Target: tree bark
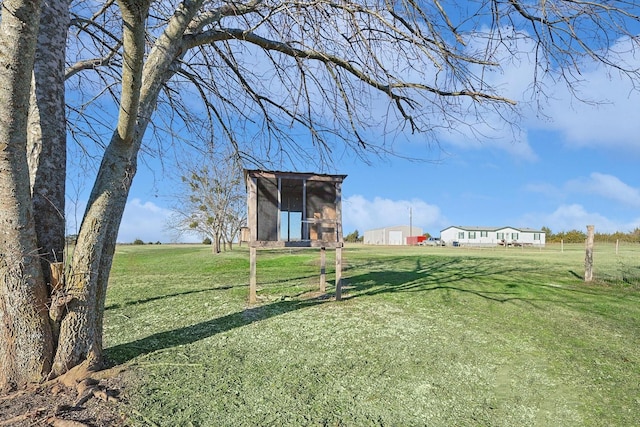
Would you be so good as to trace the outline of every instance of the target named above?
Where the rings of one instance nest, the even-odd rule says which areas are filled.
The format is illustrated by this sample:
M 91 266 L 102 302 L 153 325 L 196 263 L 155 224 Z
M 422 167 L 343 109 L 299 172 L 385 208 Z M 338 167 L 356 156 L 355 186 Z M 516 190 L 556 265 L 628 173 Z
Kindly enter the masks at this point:
M 47 293 L 37 249 L 36 236 L 26 151 L 27 129 L 31 76 L 34 60 L 40 8 L 39 0 L 4 0 L 0 25 L 0 367 L 0 390 L 7 390 L 40 380 L 50 367 L 52 350 L 51 330 L 48 322 Z
M 138 154 L 142 139 L 155 108 L 161 87 L 177 70 L 171 66 L 184 52 L 182 40 L 185 31 L 201 4 L 201 0 L 181 4 L 144 62 L 145 22 L 150 1 L 122 0 L 124 58 L 120 110 L 117 127 L 105 152 L 78 236 L 76 249 L 64 282 L 65 304 L 61 313 L 60 333 L 53 361 L 54 345 L 48 317 L 47 302 L 48 295 L 39 258 L 31 191 L 42 200 L 43 211 L 48 208 L 60 209 L 53 216 L 61 220 L 64 207 L 57 192 L 64 194 L 64 186 L 52 188 L 42 184 L 58 165 L 63 175 L 63 154 L 50 152 L 64 143 L 64 138 L 53 140 L 54 135 L 45 134 L 48 108 L 54 113 L 64 114 L 60 92 L 38 105 L 47 95 L 39 92 L 37 85 L 33 94 L 34 107 L 31 115 L 34 131 L 30 140 L 30 162 L 33 172 L 30 177 L 27 156 L 27 117 L 29 109 L 30 78 L 35 52 L 39 4 L 10 0 L 3 3 L 4 10 L 1 21 L 0 120 L 0 250 L 0 367 L 0 389 L 20 387 L 31 381 L 39 381 L 47 375 L 54 377 L 87 360 L 93 368 L 102 364 L 102 332 L 105 297 L 119 227 L 133 177 L 136 171 Z M 53 258 L 63 257 L 58 245 L 59 229 L 51 239 L 43 233 L 43 245 Z M 48 56 L 45 47 L 40 53 L 43 64 L 56 58 Z M 67 26 L 65 18 L 53 25 Z M 36 85 L 44 81 L 36 79 Z
M 43 4 L 36 48 L 29 115 L 27 139 L 27 150 L 36 230 L 39 249 L 42 259 L 42 267 L 46 283 L 51 284 L 49 264 L 64 261 L 65 227 L 66 137 L 65 92 L 65 61 L 66 41 L 69 22 L 69 5 L 67 0 L 49 0 Z
M 102 330 L 105 295 L 118 231 L 133 176 L 136 170 L 135 156 L 131 156 L 132 146 L 121 140 L 116 131 L 105 153 L 88 205 L 80 230 L 72 261 L 70 272 L 67 278 L 66 293 L 74 298 L 67 304 L 67 312 L 61 323 L 60 338 L 52 370 L 52 376 L 61 375 L 69 369 L 86 360 L 91 367 L 100 368 L 102 361 Z
M 60 338 L 50 376 L 58 376 L 80 363 L 87 361 L 90 367 L 100 368 L 102 361 L 102 329 L 105 297 L 118 231 L 131 184 L 137 168 L 137 156 L 141 136 L 137 135 L 138 114 L 140 103 L 144 58 L 145 22 L 148 14 L 149 0 L 131 1 L 122 0 L 120 4 L 123 20 L 123 39 L 124 57 L 120 108 L 117 127 L 105 152 L 80 229 L 68 279 L 67 294 L 73 298 L 67 305 L 67 312 L 61 323 Z
M 219 234 L 215 234 L 214 236 L 213 245 L 213 253 L 215 254 L 219 254 L 221 251 L 221 238 Z
M 120 6 L 123 13 L 124 29 L 124 49 L 123 82 L 118 125 L 106 150 L 83 218 L 66 283 L 66 291 L 74 298 L 67 306 L 67 312 L 61 323 L 60 338 L 52 369 L 51 376 L 58 376 L 85 360 L 93 367 L 99 367 L 102 362 L 102 332 L 105 297 L 118 232 L 132 180 L 137 170 L 137 158 L 143 137 L 155 108 L 161 87 L 176 71 L 169 68 L 182 52 L 181 42 L 184 31 L 200 6 L 202 1 L 181 3 L 163 35 L 159 37 L 144 63 L 144 30 L 149 2 L 121 1 Z

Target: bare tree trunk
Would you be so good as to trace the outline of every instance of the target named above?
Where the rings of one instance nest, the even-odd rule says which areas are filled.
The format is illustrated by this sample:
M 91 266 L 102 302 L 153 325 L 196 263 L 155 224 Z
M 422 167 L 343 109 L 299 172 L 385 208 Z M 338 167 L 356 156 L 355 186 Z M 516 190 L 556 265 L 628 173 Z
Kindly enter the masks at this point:
M 50 367 L 52 350 L 51 330 L 48 323 L 47 294 L 37 250 L 36 235 L 31 198 L 26 150 L 30 79 L 24 77 L 32 74 L 40 9 L 40 2 L 36 0 L 5 0 L 2 4 L 3 9 L 0 24 L 0 287 L 0 391 L 23 386 L 27 383 L 40 380 Z
M 137 156 L 142 135 L 138 134 L 138 115 L 141 95 L 145 40 L 145 26 L 149 5 L 149 0 L 131 1 L 123 0 L 120 4 L 123 20 L 123 38 L 124 56 L 121 101 L 117 128 L 105 153 L 92 191 L 78 237 L 67 285 L 67 292 L 73 299 L 68 303 L 67 312 L 61 323 L 60 338 L 52 369 L 52 376 L 57 376 L 86 360 L 91 367 L 100 367 L 102 362 L 102 330 L 105 295 L 118 231 L 132 180 L 137 170 Z
M 43 3 L 34 64 L 34 76 L 30 104 L 27 143 L 27 152 L 37 237 L 42 260 L 45 282 L 51 283 L 49 263 L 62 262 L 64 257 L 65 231 L 66 132 L 65 98 L 64 94 L 66 37 L 69 24 L 68 0 L 50 0 Z
M 182 34 L 200 5 L 201 1 L 180 5 L 165 32 L 158 40 L 145 65 L 144 60 L 145 37 L 145 22 L 149 1 L 124 1 L 120 3 L 124 21 L 123 42 L 124 51 L 123 80 L 118 126 L 104 155 L 87 207 L 79 233 L 66 285 L 67 292 L 74 298 L 68 305 L 68 310 L 61 323 L 60 338 L 52 369 L 51 376 L 60 375 L 79 363 L 86 361 L 93 367 L 99 367 L 102 362 L 102 332 L 105 296 L 118 232 L 132 180 L 136 172 L 138 152 L 145 132 L 155 108 L 160 88 L 176 72 L 169 67 L 180 54 Z
M 121 140 L 115 132 L 103 159 L 88 205 L 79 234 L 72 261 L 70 273 L 67 278 L 67 291 L 74 299 L 68 303 L 68 311 L 61 324 L 60 338 L 52 372 L 53 376 L 60 375 L 72 367 L 86 360 L 94 367 L 100 367 L 102 360 L 102 332 L 104 301 L 118 231 L 130 187 L 131 181 L 136 171 L 135 156 L 132 156 L 132 147 Z
M 214 234 L 213 239 L 212 246 L 212 250 L 213 254 L 217 254 L 220 253 L 220 237 L 218 234 Z

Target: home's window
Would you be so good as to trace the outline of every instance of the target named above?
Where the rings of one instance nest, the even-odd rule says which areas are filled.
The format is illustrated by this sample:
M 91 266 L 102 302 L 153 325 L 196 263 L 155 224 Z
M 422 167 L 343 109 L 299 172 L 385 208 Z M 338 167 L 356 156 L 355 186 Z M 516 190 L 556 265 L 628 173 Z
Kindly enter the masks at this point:
M 513 240 L 517 240 L 519 238 L 519 234 L 517 233 L 511 233 L 511 239 Z
M 469 239 L 475 239 L 476 237 L 476 232 L 474 231 L 470 231 L 469 234 Z
M 458 238 L 460 239 L 464 239 L 464 233 L 463 231 L 458 233 Z
M 480 235 L 481 239 L 483 237 L 488 237 L 488 231 L 480 231 Z
M 502 240 L 505 238 L 505 233 L 503 232 L 498 232 L 497 235 L 497 239 Z
M 540 235 L 540 233 L 534 233 L 534 240 L 538 240 L 537 241 L 541 240 Z

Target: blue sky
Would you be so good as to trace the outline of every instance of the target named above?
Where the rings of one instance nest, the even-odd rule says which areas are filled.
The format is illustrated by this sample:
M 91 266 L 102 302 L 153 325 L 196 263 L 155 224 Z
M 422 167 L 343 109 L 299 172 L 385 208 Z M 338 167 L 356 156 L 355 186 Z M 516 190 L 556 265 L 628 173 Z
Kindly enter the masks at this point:
M 586 66 L 579 88 L 581 98 L 594 102 L 586 103 L 577 101 L 562 83 L 545 81 L 546 92 L 551 96 L 538 105 L 526 96 L 533 71 L 526 62 L 514 62 L 505 65 L 501 74 L 492 77 L 494 84 L 503 88 L 505 95 L 518 101 L 520 114 L 517 131 L 505 125 L 496 117 L 483 117 L 489 126 L 481 130 L 486 137 L 480 138 L 464 128 L 436 134 L 436 145 L 427 143 L 418 135 L 399 135 L 393 146 L 404 155 L 426 161 L 412 161 L 391 157 L 366 164 L 346 155 L 337 161 L 334 172 L 348 175 L 343 185 L 343 221 L 345 234 L 357 229 L 361 234 L 368 229 L 409 223 L 411 209 L 413 225 L 435 235 L 450 225 L 487 226 L 548 227 L 553 231 L 586 230 L 586 224 L 593 224 L 599 232 L 631 231 L 640 225 L 640 175 L 637 171 L 640 154 L 640 96 L 628 79 L 597 66 Z M 172 182 L 152 170 L 156 166 L 152 161 L 149 166 L 141 164 L 134 180 L 118 237 L 118 242 L 132 242 L 136 237 L 148 242 L 201 241 L 201 236 L 177 236 L 166 228 L 171 202 L 166 196 L 172 192 Z M 640 65 L 630 49 L 618 49 L 627 53 L 627 63 Z
M 413 224 L 434 235 L 451 225 L 505 226 L 538 228 L 545 226 L 556 232 L 574 229 L 586 230 L 586 224 L 593 224 L 599 232 L 630 231 L 640 226 L 640 176 L 637 165 L 640 152 L 640 96 L 633 92 L 625 102 L 597 106 L 577 105 L 576 110 L 557 108 L 553 111 L 553 118 L 523 129 L 525 139 L 502 144 L 495 141 L 471 141 L 465 144 L 446 142 L 442 146 L 446 152 L 426 148 L 417 142 L 411 151 L 415 155 L 438 160 L 422 162 L 393 158 L 377 161 L 370 165 L 349 159 L 336 167 L 337 172 L 349 175 L 343 185 L 343 220 L 345 233 L 409 223 L 411 210 Z M 136 237 L 148 241 L 170 241 L 178 239 L 165 229 L 169 203 L 163 197 L 163 180 L 157 176 L 152 177 L 148 168 L 142 166 L 134 182 L 119 235 L 119 242 L 132 242 Z M 623 132 L 617 127 L 621 115 L 633 121 Z M 625 84 L 611 80 L 610 85 Z M 183 235 L 182 240 L 194 240 Z

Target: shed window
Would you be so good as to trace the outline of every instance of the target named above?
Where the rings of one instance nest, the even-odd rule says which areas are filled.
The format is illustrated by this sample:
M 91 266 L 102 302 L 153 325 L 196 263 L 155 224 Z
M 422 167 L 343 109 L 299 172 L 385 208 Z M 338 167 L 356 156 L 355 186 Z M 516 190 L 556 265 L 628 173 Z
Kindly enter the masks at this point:
M 281 211 L 281 233 L 280 240 L 288 242 L 293 241 L 298 241 L 302 240 L 302 213 L 294 211 Z
M 300 241 L 302 237 L 303 193 L 303 180 L 281 179 L 280 186 L 281 195 L 280 206 L 280 239 L 284 241 Z

